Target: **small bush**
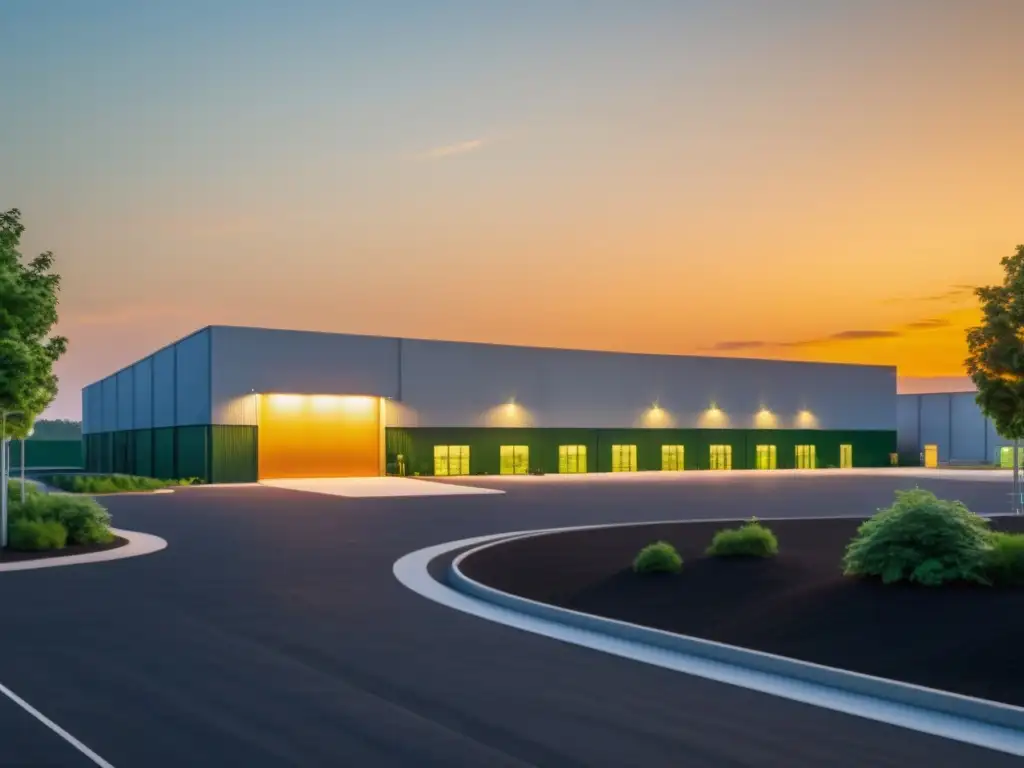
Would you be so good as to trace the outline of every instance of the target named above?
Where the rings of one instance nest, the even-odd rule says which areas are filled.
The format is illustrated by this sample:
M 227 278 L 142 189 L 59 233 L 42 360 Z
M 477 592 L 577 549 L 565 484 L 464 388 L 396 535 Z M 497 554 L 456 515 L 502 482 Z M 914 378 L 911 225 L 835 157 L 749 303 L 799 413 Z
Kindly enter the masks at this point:
M 21 496 L 21 480 L 9 477 L 8 484 L 8 500 L 13 503 L 20 502 Z M 37 486 L 32 483 L 25 482 L 26 492 L 26 498 L 30 496 L 37 495 L 42 493 Z
M 995 584 L 1010 586 L 1024 586 L 1024 534 L 1015 534 L 1000 532 L 993 532 L 991 536 L 991 549 L 988 555 L 986 571 L 990 580 Z
M 774 557 L 778 552 L 778 541 L 772 531 L 759 523 L 756 518 L 752 518 L 750 522 L 738 528 L 720 530 L 714 536 L 706 554 L 717 557 Z
M 11 521 L 56 522 L 65 530 L 67 542 L 78 545 L 105 544 L 111 542 L 114 536 L 110 529 L 111 518 L 107 510 L 91 498 L 60 495 L 38 494 L 27 498 L 25 504 L 13 504 L 11 508 Z
M 660 540 L 643 548 L 636 557 L 633 564 L 634 571 L 638 573 L 676 573 L 680 571 L 683 563 L 682 558 L 671 544 Z
M 895 502 L 889 507 L 881 510 L 859 527 L 857 534 L 848 546 L 843 562 L 844 572 L 848 575 L 879 577 L 887 584 L 905 580 L 928 586 L 960 581 L 986 584 L 991 583 L 987 571 L 992 536 L 986 519 L 972 513 L 960 502 L 938 499 L 933 493 L 920 489 L 897 491 Z
M 65 548 L 68 534 L 67 530 L 58 521 L 23 518 L 11 521 L 9 529 L 9 547 L 14 550 L 27 551 L 37 551 L 59 549 Z
M 148 491 L 159 490 L 169 487 L 198 484 L 198 478 L 190 478 L 182 480 L 168 480 L 121 474 L 109 475 L 56 475 L 45 479 L 49 485 L 70 493 L 93 494 Z

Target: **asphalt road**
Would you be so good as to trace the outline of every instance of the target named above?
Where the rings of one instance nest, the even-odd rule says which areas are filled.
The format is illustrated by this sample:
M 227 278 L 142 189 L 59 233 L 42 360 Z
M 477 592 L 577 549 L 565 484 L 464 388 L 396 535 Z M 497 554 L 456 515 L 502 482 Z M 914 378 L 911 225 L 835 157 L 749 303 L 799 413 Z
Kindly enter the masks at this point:
M 415 549 L 473 535 L 553 526 L 654 519 L 867 513 L 890 500 L 892 489 L 920 484 L 961 499 L 978 512 L 1000 511 L 1007 501 L 1003 484 L 882 478 L 784 477 L 751 481 L 739 475 L 668 483 L 616 482 L 508 485 L 508 495 L 355 500 L 272 489 L 189 489 L 167 496 L 107 498 L 117 526 L 163 535 L 171 544 L 163 553 L 112 563 L 0 574 L 0 681 L 116 767 L 306 766 L 558 766 L 786 766 L 973 766 L 1019 766 L 1016 758 L 632 662 L 511 629 L 439 606 L 403 588 L 390 573 L 394 560 Z M 88 766 L 93 764 L 6 699 L 0 697 L 0 766 Z M 867 627 L 864 641 L 875 642 L 881 628 Z

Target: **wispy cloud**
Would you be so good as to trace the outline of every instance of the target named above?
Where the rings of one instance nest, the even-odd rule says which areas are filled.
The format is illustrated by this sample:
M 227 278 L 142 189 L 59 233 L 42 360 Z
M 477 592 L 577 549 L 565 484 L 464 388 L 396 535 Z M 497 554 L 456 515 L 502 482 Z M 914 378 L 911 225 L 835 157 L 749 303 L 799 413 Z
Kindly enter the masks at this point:
M 478 138 L 457 143 L 435 147 L 428 150 L 421 155 L 426 158 L 442 158 L 465 154 L 477 151 L 483 147 L 487 142 L 482 138 Z
M 761 349 L 782 349 L 812 346 L 836 342 L 898 338 L 910 331 L 930 330 L 949 326 L 949 321 L 943 318 L 928 318 L 906 324 L 896 329 L 850 329 L 822 336 L 787 342 L 778 342 L 766 340 L 730 340 L 717 343 L 705 349 L 713 351 L 739 351 Z
M 935 294 L 920 296 L 905 296 L 886 299 L 882 302 L 887 305 L 913 303 L 958 303 L 974 297 L 975 286 L 963 284 L 954 284 L 948 289 Z

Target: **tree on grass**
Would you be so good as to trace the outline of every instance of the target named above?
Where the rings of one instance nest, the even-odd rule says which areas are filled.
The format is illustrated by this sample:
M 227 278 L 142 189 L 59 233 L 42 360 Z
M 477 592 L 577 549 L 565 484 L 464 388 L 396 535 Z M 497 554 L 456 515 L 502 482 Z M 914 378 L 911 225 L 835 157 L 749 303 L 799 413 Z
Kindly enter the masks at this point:
M 19 412 L 20 416 L 7 420 L 6 433 L 1 438 L 20 438 L 25 436 L 36 418 L 53 400 L 57 393 L 57 378 L 53 372 L 53 364 L 66 352 L 67 340 L 62 336 L 51 336 L 52 327 L 56 324 L 60 276 L 51 272 L 54 261 L 53 252 L 45 252 L 25 263 L 18 248 L 24 229 L 19 209 L 12 209 L 0 214 L 0 411 L 8 413 Z
M 1001 285 L 975 288 L 982 310 L 982 324 L 968 330 L 967 339 L 969 355 L 966 361 L 967 370 L 978 390 L 976 400 L 982 410 L 993 422 L 999 435 L 1014 442 L 1014 511 L 1019 513 L 1021 504 L 1019 458 L 1020 439 L 1024 437 L 1024 245 L 1018 245 L 1015 253 L 1001 259 L 1005 277 Z

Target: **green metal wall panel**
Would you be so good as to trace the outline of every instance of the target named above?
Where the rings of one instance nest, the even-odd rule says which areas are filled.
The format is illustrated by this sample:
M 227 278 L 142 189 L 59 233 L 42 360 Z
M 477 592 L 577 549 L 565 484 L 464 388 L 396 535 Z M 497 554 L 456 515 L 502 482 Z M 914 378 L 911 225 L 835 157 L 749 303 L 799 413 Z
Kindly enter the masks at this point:
M 209 426 L 181 426 L 176 428 L 175 452 L 176 460 L 175 468 L 177 477 L 182 479 L 196 477 L 208 482 L 210 476 L 209 465 Z
M 79 469 L 84 468 L 84 445 L 82 440 L 55 440 L 51 441 L 30 439 L 25 442 L 25 464 L 27 469 L 57 468 L 68 469 Z M 12 441 L 10 448 L 10 453 L 12 464 L 12 471 L 20 471 L 21 463 L 21 446 L 19 441 Z
M 133 474 L 146 477 L 152 477 L 154 472 L 153 451 L 153 429 L 141 429 L 134 432 L 134 451 Z
M 407 474 L 433 475 L 433 449 L 435 445 L 470 445 L 470 474 L 497 474 L 500 470 L 500 445 L 528 445 L 530 450 L 529 464 L 531 471 L 558 473 L 558 445 L 587 445 L 589 472 L 611 472 L 612 445 L 636 445 L 638 471 L 661 470 L 661 449 L 663 445 L 684 445 L 684 465 L 687 470 L 709 470 L 712 444 L 732 446 L 732 469 L 751 469 L 755 467 L 756 445 L 776 445 L 778 469 L 794 468 L 796 461 L 796 445 L 814 445 L 819 468 L 839 466 L 839 445 L 852 444 L 854 467 L 888 467 L 890 454 L 896 450 L 896 431 L 886 431 L 642 429 L 617 429 L 597 430 L 575 429 L 463 428 L 387 428 L 386 433 L 387 464 L 394 465 L 398 454 L 404 455 Z
M 210 475 L 209 482 L 220 483 L 256 482 L 258 478 L 258 443 L 257 426 L 237 426 L 213 425 L 210 429 Z
M 153 430 L 153 476 L 162 479 L 172 479 L 177 477 L 175 466 L 175 427 L 159 428 Z

